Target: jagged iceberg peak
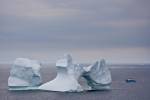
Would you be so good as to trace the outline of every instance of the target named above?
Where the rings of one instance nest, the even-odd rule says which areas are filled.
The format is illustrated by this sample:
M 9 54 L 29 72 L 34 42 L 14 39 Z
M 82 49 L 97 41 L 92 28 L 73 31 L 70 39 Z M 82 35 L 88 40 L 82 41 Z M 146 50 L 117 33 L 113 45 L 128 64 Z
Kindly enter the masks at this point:
M 79 77 L 75 71 L 77 71 L 74 69 L 77 69 L 72 62 L 72 58 L 71 55 L 67 54 L 68 55 L 64 55 L 64 57 L 60 59 L 56 62 L 57 71 L 57 75 L 56 78 L 55 78 L 52 80 L 40 86 L 39 89 L 43 90 L 54 91 L 58 91 L 64 92 L 66 91 L 71 92 L 75 91 L 73 92 L 77 91 L 75 92 L 83 91 L 83 90 L 79 83 L 78 84 L 78 79 Z
M 87 81 L 89 86 L 90 86 L 94 89 L 98 90 L 101 89 L 99 90 L 104 89 L 109 89 L 109 85 L 110 85 L 112 80 L 111 78 L 111 74 L 109 69 L 108 66 L 107 67 L 104 59 L 100 60 L 102 61 L 97 61 L 93 64 L 87 67 L 84 67 L 85 73 L 83 76 Z
M 67 67 L 73 64 L 71 55 L 69 54 L 64 54 L 64 56 L 58 60 L 57 59 L 56 66 L 59 67 Z
M 31 60 L 27 58 L 17 58 L 14 62 L 13 66 L 14 65 L 17 66 L 21 66 L 31 68 L 35 71 L 39 70 L 37 71 L 39 71 L 41 67 L 40 63 L 36 60 Z
M 41 67 L 39 62 L 35 60 L 31 60 L 26 58 L 17 58 L 14 62 L 11 68 L 10 75 L 8 79 L 8 86 L 11 87 L 21 87 L 36 86 L 40 85 L 42 82 L 40 73 L 40 69 Z

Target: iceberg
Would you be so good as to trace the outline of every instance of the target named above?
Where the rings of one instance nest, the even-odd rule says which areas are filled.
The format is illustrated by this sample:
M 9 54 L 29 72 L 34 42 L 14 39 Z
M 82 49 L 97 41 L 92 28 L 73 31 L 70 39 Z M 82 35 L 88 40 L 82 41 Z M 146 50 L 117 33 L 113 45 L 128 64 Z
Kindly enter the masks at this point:
M 90 65 L 80 64 L 74 64 L 72 58 L 70 54 L 65 54 L 62 58 L 58 59 L 56 63 L 57 73 L 56 77 L 52 80 L 43 84 L 40 83 L 42 83 L 42 79 L 40 73 L 41 66 L 40 63 L 35 60 L 31 60 L 26 58 L 17 58 L 14 62 L 11 69 L 9 78 L 8 79 L 8 84 L 9 90 L 42 90 L 51 91 L 70 92 L 77 92 L 93 90 L 110 90 L 111 82 L 112 82 L 111 73 L 104 59 L 97 61 L 94 63 Z M 84 78 L 85 82 L 86 80 L 85 84 L 81 84 L 83 83 L 79 80 Z
M 37 88 L 33 88 L 38 86 L 41 85 L 42 81 L 42 79 L 40 73 L 40 67 L 41 69 L 40 63 L 35 60 L 31 60 L 26 58 L 17 58 L 14 62 L 11 68 L 10 75 L 8 79 L 8 86 L 10 90 L 22 90 L 35 89 Z
M 57 74 L 56 78 L 44 84 L 39 87 L 40 90 L 54 91 L 67 92 L 76 92 L 83 91 L 82 87 L 81 86 L 78 82 L 78 78 L 81 76 L 79 74 L 83 72 L 79 69 L 82 68 L 77 65 L 74 65 L 72 61 L 72 57 L 68 54 L 65 54 L 63 58 L 59 59 L 56 63 L 57 70 Z
M 112 81 L 111 74 L 109 68 L 107 67 L 104 59 L 100 60 L 102 61 L 97 61 L 93 64 L 87 67 L 84 67 L 85 73 L 83 75 L 84 78 L 86 79 L 87 83 L 91 88 L 91 90 L 108 90 L 110 89 L 110 85 Z

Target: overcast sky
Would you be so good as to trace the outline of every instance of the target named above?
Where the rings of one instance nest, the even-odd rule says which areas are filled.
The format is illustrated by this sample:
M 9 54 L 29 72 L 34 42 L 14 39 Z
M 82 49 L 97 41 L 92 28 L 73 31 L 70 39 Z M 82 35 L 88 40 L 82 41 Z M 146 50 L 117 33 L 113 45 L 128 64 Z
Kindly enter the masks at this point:
M 97 59 L 105 58 L 109 63 L 150 63 L 150 5 L 150 0 L 0 0 L 0 62 L 11 62 L 17 57 L 25 57 L 40 60 L 45 62 L 49 62 L 54 63 L 59 57 L 68 52 L 72 54 L 74 58 L 77 62 L 92 62 Z

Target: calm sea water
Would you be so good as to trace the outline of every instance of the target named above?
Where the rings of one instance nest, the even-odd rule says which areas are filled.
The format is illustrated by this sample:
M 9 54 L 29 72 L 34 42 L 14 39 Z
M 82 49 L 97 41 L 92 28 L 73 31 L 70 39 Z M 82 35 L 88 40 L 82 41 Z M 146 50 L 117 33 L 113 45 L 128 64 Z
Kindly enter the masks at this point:
M 139 66 L 133 65 L 135 66 L 129 65 L 131 66 L 127 65 L 110 66 L 112 75 L 112 86 L 111 84 L 112 90 L 110 91 L 96 91 L 77 93 L 67 93 L 55 92 L 35 91 L 8 91 L 7 80 L 9 76 L 10 66 L 12 65 L 0 65 L 0 100 L 61 100 L 86 100 L 150 100 L 150 94 L 149 96 L 150 90 L 150 77 L 149 79 L 150 74 L 150 70 L 149 65 L 137 65 Z M 56 75 L 56 68 L 51 65 L 44 65 L 44 66 L 41 70 L 42 77 L 43 79 L 43 83 L 44 83 L 53 79 Z M 136 83 L 126 83 L 126 81 L 125 80 L 129 78 L 132 78 L 136 80 Z M 81 79 L 80 82 L 84 82 L 85 81 Z M 52 67 L 47 67 L 50 66 Z

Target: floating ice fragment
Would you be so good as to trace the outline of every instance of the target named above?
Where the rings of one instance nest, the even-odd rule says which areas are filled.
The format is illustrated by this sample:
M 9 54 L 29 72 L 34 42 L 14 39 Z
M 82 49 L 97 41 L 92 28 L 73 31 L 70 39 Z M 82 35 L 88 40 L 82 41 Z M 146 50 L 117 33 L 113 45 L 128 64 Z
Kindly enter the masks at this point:
M 136 80 L 135 80 L 131 78 L 125 80 L 127 81 L 125 82 L 130 83 L 136 83 Z

